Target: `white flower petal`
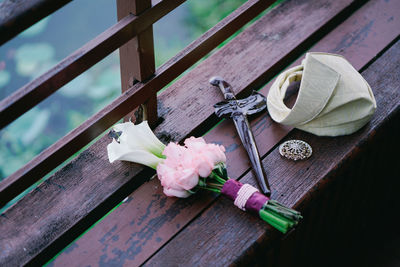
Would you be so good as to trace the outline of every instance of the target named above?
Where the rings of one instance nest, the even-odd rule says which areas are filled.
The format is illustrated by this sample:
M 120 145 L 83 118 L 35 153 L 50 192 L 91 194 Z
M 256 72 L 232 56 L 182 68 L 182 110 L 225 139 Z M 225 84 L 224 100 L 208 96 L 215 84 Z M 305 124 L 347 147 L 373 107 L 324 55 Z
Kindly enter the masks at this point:
M 153 132 L 149 126 L 147 121 L 143 121 L 143 122 L 137 125 L 136 126 L 142 138 L 143 144 L 146 148 L 149 148 L 151 152 L 160 156 L 161 156 L 164 149 L 165 149 L 165 145 L 155 136 Z
M 108 154 L 109 160 L 112 164 L 115 160 L 120 160 L 129 161 L 145 165 L 150 167 L 156 170 L 158 164 L 163 162 L 163 159 L 156 156 L 144 150 L 133 150 L 123 145 L 118 143 L 114 139 L 107 147 Z
M 118 132 L 122 132 L 119 138 L 119 142 L 125 146 L 129 147 L 132 149 L 145 149 L 145 148 L 140 141 L 141 137 L 137 129 L 133 123 L 131 122 L 127 122 L 123 123 L 117 124 L 113 126 L 114 131 Z
M 154 134 L 148 125 L 147 121 L 143 121 L 141 124 L 135 125 L 131 122 L 129 122 L 118 124 L 113 127 L 116 132 L 122 132 L 122 133 L 119 139 L 120 143 L 130 147 L 132 149 L 143 149 L 148 151 L 160 157 L 161 157 L 163 151 L 165 146 Z

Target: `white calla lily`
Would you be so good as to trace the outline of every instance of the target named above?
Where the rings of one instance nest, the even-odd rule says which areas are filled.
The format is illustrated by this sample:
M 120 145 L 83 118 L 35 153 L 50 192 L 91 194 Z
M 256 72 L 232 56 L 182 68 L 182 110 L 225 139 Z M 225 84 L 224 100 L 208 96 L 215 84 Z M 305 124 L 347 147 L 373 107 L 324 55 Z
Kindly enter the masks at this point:
M 166 146 L 161 142 L 158 139 L 154 134 L 148 125 L 147 121 L 144 121 L 136 126 L 132 122 L 121 123 L 114 126 L 113 129 L 117 134 L 121 133 L 118 140 L 114 140 L 107 146 L 108 156 L 111 163 L 117 160 L 121 160 L 134 162 L 148 166 L 155 169 L 159 163 L 163 162 L 165 157 L 161 154 Z

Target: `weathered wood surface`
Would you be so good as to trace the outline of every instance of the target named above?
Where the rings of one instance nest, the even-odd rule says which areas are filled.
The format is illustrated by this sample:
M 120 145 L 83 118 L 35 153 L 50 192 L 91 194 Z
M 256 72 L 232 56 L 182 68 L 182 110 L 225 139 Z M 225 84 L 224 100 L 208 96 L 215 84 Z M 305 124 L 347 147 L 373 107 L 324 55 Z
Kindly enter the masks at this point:
M 130 197 L 127 203 L 123 204 L 106 218 L 92 229 L 81 239 L 73 243 L 68 250 L 55 260 L 56 265 L 68 262 L 70 258 L 74 258 L 78 265 L 89 262 L 93 263 L 116 264 L 123 262 L 131 264 L 139 264 L 149 255 L 167 242 L 169 238 L 180 231 L 196 214 L 197 209 L 206 207 L 214 197 L 212 195 L 204 194 L 185 200 L 172 200 L 163 196 L 158 181 L 153 180 L 137 189 Z M 392 30 L 400 23 L 396 20 L 388 25 L 386 20 L 395 14 L 394 8 L 396 4 L 392 2 L 383 9 L 381 13 L 373 13 L 379 3 L 375 1 L 368 4 L 359 11 L 315 46 L 312 50 L 341 53 L 349 59 L 358 68 L 363 67 L 400 33 Z M 249 167 L 244 150 L 240 148 L 240 140 L 234 135 L 235 131 L 229 122 L 224 122 L 206 135 L 206 140 L 221 143 L 228 148 L 228 169 L 231 176 L 235 178 L 241 176 Z M 289 130 L 272 123 L 266 115 L 252 124 L 261 153 L 264 154 L 276 144 Z M 366 55 L 360 58 L 355 51 L 362 50 Z M 265 27 L 269 24 L 262 18 L 260 23 Z M 259 28 L 257 32 L 268 33 L 264 28 Z M 379 46 L 373 39 L 380 39 Z M 346 41 L 351 35 L 353 41 Z M 247 34 L 245 39 L 252 40 Z M 241 70 L 231 69 L 233 72 Z M 207 79 L 204 86 L 208 86 Z M 248 31 L 255 30 L 251 27 Z M 266 89 L 261 91 L 266 94 Z M 370 41 L 373 45 L 369 46 Z
M 14 37 L 19 33 L 26 29 L 43 18 L 47 16 L 56 11 L 72 0 L 32 0 L 28 1 L 22 0 L 5 0 L 0 3 L 0 46 L 6 42 Z
M 50 147 L 36 157 L 19 170 L 0 183 L 0 206 L 2 206 L 33 183 L 52 170 L 62 162 L 67 159 L 113 124 L 120 120 L 123 116 L 130 112 L 139 102 L 143 103 L 149 93 L 148 90 L 159 90 L 169 83 L 210 51 L 271 4 L 274 0 L 264 1 L 250 0 L 243 5 L 211 29 L 158 69 L 156 75 L 149 81 L 145 83 L 139 83 L 132 87 L 114 101 Z M 187 129 L 192 129 L 197 125 L 193 125 Z M 158 10 L 153 7 L 150 11 Z M 150 98 L 149 101 L 154 101 L 154 98 Z
M 277 147 L 263 159 L 263 163 L 269 175 L 272 186 L 275 190 L 272 197 L 287 205 L 294 206 L 301 210 L 312 204 L 311 201 L 320 201 L 321 197 L 326 197 L 326 207 L 335 207 L 334 213 L 344 221 L 352 216 L 352 210 L 347 210 L 342 207 L 336 207 L 332 199 L 324 195 L 324 190 L 332 181 L 344 178 L 340 175 L 344 169 L 351 169 L 355 160 L 363 154 L 378 137 L 394 137 L 399 134 L 400 110 L 400 80 L 399 76 L 400 42 L 398 42 L 362 73 L 373 89 L 377 101 L 378 109 L 371 122 L 365 127 L 356 133 L 349 136 L 334 138 L 323 138 L 295 130 L 286 138 L 306 140 L 316 149 L 313 155 L 308 161 L 296 162 L 282 159 Z M 277 236 L 277 232 L 256 218 L 239 211 L 224 198 L 219 198 L 216 203 L 211 206 L 198 218 L 191 223 L 156 254 L 146 265 L 157 266 L 161 263 L 165 266 L 201 266 L 218 258 L 218 265 L 223 266 L 233 262 L 238 264 L 250 262 L 258 249 L 268 248 Z M 365 193 L 353 187 L 346 188 L 346 182 L 344 187 L 336 190 L 339 197 Z M 318 222 L 311 225 L 311 231 L 305 231 L 309 235 L 314 235 L 315 228 L 320 227 L 318 220 L 323 220 L 324 214 L 307 214 Z M 251 173 L 247 173 L 240 181 L 255 184 L 254 178 Z M 313 236 L 312 240 L 324 239 L 322 236 Z M 334 221 L 325 226 L 335 228 Z M 350 219 L 348 227 L 355 228 Z M 359 168 L 352 171 L 358 172 L 364 171 Z M 348 201 L 347 205 L 357 206 Z M 306 250 L 300 246 L 296 246 L 300 250 Z M 307 235 L 303 240 L 310 241 Z M 364 199 L 374 197 L 366 195 Z M 387 218 L 393 218 L 388 213 Z M 385 182 L 392 182 L 386 178 Z M 349 195 L 349 190 L 354 190 Z M 362 166 L 368 166 L 365 162 Z M 353 176 L 347 176 L 349 180 Z M 307 223 L 304 227 L 310 227 Z M 360 179 L 359 184 L 364 180 Z
M 73 163 L 68 165 L 55 175 L 29 194 L 14 207 L 5 212 L 0 219 L 12 224 L 14 220 L 20 222 L 22 218 L 30 218 L 34 222 L 24 219 L 26 225 L 20 227 L 34 232 L 30 235 L 25 235 L 17 229 L 11 230 L 7 235 L 16 237 L 15 241 L 4 244 L 0 244 L 5 248 L 0 260 L 36 263 L 45 261 L 70 242 L 114 206 L 120 202 L 124 197 L 147 179 L 149 175 L 140 176 L 144 168 L 135 165 L 126 168 L 125 164 L 118 174 L 125 174 L 116 179 L 117 172 L 104 172 L 101 168 L 109 164 L 104 154 L 106 145 L 109 141 L 106 137 L 97 142 L 95 147 L 101 152 L 98 156 L 93 150 L 83 154 L 76 160 L 79 164 Z M 34 160 L 28 164 L 29 170 L 20 170 L 19 175 L 32 175 L 29 171 L 44 173 L 65 158 L 77 151 L 83 142 L 88 142 L 129 112 L 140 99 L 145 88 L 161 88 L 172 80 L 258 14 L 274 2 L 250 0 L 235 11 L 161 67 L 155 77 L 147 83 L 134 86 L 115 101 L 51 147 L 38 157 L 44 157 L 47 164 L 40 160 Z M 45 217 L 45 212 L 50 212 L 47 221 L 37 221 L 32 214 L 41 214 Z M 66 211 L 63 207 L 63 203 L 69 203 L 71 209 Z M 2 195 L 0 202 L 5 203 L 9 195 Z M 12 257 L 11 251 L 19 252 L 20 256 Z M 47 206 L 52 200 L 58 204 L 51 207 Z M 9 187 L 9 182 L 3 182 L 3 189 Z M 57 151 L 55 157 L 48 151 Z M 58 223 L 53 222 L 49 218 L 54 218 Z M 12 190 L 22 190 L 18 186 Z M 160 132 L 169 130 L 163 127 Z M 142 177 L 131 179 L 135 175 Z M 45 206 L 38 205 L 41 201 Z M 39 169 L 36 164 L 42 164 Z M 28 241 L 29 247 L 24 246 Z M 25 211 L 18 211 L 21 207 Z M 43 232 L 35 230 L 40 228 Z M 191 125 L 192 129 L 197 125 Z M 91 174 L 86 176 L 87 171 Z M 152 8 L 151 12 L 157 9 Z
M 5 99 L 0 102 L 0 128 L 4 127 L 33 107 L 67 83 L 85 71 L 135 36 L 145 30 L 155 22 L 185 1 L 186 0 L 164 0 L 159 3 L 139 16 L 129 15 L 122 19 L 117 23 L 80 48 L 60 62 L 55 66 L 39 77 L 27 84 Z

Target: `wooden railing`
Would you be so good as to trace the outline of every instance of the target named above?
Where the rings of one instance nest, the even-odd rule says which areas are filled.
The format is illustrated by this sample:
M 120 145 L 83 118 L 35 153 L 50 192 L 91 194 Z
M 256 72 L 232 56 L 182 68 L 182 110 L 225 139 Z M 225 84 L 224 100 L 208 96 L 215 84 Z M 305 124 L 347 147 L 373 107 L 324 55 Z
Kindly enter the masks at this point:
M 114 25 L 70 55 L 39 77 L 27 84 L 5 99 L 0 104 L 0 127 L 3 128 L 40 102 L 115 50 L 120 48 L 121 66 L 121 78 L 123 94 L 110 104 L 87 120 L 0 183 L 0 206 L 3 206 L 75 153 L 135 108 L 145 103 L 148 119 L 153 126 L 157 119 L 157 104 L 156 93 L 173 80 L 274 2 L 273 0 L 249 0 L 244 4 L 156 70 L 154 68 L 154 54 L 152 42 L 152 24 L 180 5 L 185 0 L 165 0 L 156 2 L 151 6 L 150 0 L 118 0 L 117 5 L 119 22 Z M 4 14 L 0 19 L 0 44 L 5 42 L 26 28 L 70 1 L 62 1 L 36 0 L 25 5 L 24 1 L 11 1 L 5 0 L 0 7 L 0 14 Z
M 211 105 L 223 99 L 219 91 L 208 84 L 209 77 L 218 74 L 229 80 L 239 98 L 257 88 L 266 96 L 272 78 L 284 68 L 300 64 L 302 54 L 308 51 L 321 51 L 343 54 L 371 85 L 379 106 L 373 120 L 362 130 L 350 136 L 335 138 L 322 138 L 275 124 L 266 112 L 250 121 L 273 191 L 273 197 L 285 204 L 300 210 L 305 218 L 296 230 L 283 237 L 256 218 L 242 212 L 217 195 L 200 193 L 185 200 L 165 197 L 157 179 L 148 180 L 155 174 L 148 168 L 125 162 L 108 163 L 106 148 L 112 138 L 106 134 L 3 212 L 0 217 L 0 266 L 40 265 L 59 254 L 51 264 L 55 266 L 76 265 L 188 265 L 207 265 L 211 262 L 223 265 L 278 265 L 289 266 L 321 257 L 325 263 L 328 255 L 341 255 L 336 249 L 354 251 L 346 241 L 355 237 L 355 229 L 369 220 L 391 214 L 394 208 L 382 213 L 381 203 L 390 203 L 395 196 L 395 157 L 388 156 L 387 148 L 394 144 L 399 131 L 398 76 L 394 75 L 399 61 L 399 38 L 398 1 L 374 0 L 367 2 L 356 0 L 287 0 L 256 21 L 248 28 L 185 75 L 156 96 L 157 92 L 228 36 L 269 5 L 273 1 L 249 1 L 157 70 L 153 69 L 151 28 L 153 16 L 162 16 L 154 9 L 174 8 L 172 1 L 156 2 L 128 1 L 118 1 L 119 22 L 87 45 L 62 65 L 49 71 L 61 78 L 56 79 L 49 73 L 46 79 L 65 84 L 72 73 L 86 70 L 89 63 L 100 60 L 101 56 L 121 46 L 122 95 L 105 108 L 40 155 L 29 164 L 0 184 L 1 204 L 44 174 L 133 109 L 145 103 L 150 118 L 158 103 L 158 116 L 154 132 L 165 141 L 173 140 L 178 142 L 192 135 L 204 137 L 206 141 L 222 144 L 227 148 L 227 168 L 231 178 L 255 185 L 255 180 L 244 157 L 244 151 L 230 121 L 226 120 L 213 127 L 218 121 Z M 0 21 L 29 21 L 29 25 L 40 19 L 37 14 L 50 13 L 69 1 L 55 0 L 5 1 L 0 4 L 0 9 L 15 4 L 14 17 Z M 279 143 L 288 139 L 301 139 L 311 144 L 315 153 L 309 160 L 300 162 L 283 161 L 279 153 Z M 4 24 L 0 28 L 0 32 L 7 27 L 14 35 L 23 29 Z M 385 192 L 387 200 L 373 198 L 377 192 Z M 139 47 L 124 52 L 124 44 Z M 288 101 L 294 103 L 296 95 L 288 93 Z M 387 226 L 389 219 L 381 223 L 389 230 L 395 229 Z M 16 13 L 33 15 L 20 18 Z M 0 33 L 3 42 L 10 38 Z M 373 213 L 374 205 L 381 207 Z M 351 218 L 351 225 L 343 217 Z

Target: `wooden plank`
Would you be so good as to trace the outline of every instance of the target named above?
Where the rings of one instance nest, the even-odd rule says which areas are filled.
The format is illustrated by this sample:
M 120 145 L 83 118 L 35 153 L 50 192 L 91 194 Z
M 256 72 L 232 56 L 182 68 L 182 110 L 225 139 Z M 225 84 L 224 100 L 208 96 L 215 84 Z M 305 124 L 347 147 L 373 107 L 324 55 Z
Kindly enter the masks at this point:
M 286 205 L 293 206 L 303 209 L 313 200 L 316 204 L 320 200 L 317 196 L 323 197 L 330 182 L 341 179 L 344 183 L 356 176 L 361 187 L 367 176 L 361 165 L 355 165 L 358 158 L 364 159 L 368 157 L 368 147 L 373 146 L 376 139 L 388 139 L 393 140 L 400 132 L 400 93 L 398 89 L 400 85 L 399 75 L 394 75 L 393 72 L 399 74 L 400 48 L 400 42 L 398 42 L 362 73 L 373 89 L 379 107 L 371 122 L 365 127 L 353 135 L 337 138 L 322 138 L 296 130 L 291 133 L 287 139 L 301 139 L 311 143 L 313 147 L 318 149 L 309 160 L 297 163 L 282 159 L 276 147 L 262 162 L 269 173 L 272 186 L 275 190 L 273 197 Z M 226 198 L 221 198 L 210 207 L 144 265 L 149 266 L 173 266 L 177 264 L 187 266 L 201 266 L 218 259 L 217 266 L 225 266 L 234 262 L 238 265 L 246 264 L 250 260 L 265 255 L 264 246 L 283 236 L 257 218 L 239 211 Z M 348 196 L 354 196 L 355 185 L 348 192 L 345 188 L 335 191 L 343 197 L 339 200 L 354 209 L 347 210 L 348 214 L 343 213 L 335 214 L 336 218 L 341 217 L 345 227 L 358 228 L 356 215 L 358 207 Z M 307 263 L 314 267 L 313 257 L 318 257 L 316 250 L 307 250 L 306 260 L 297 258 L 298 264 Z M 250 172 L 240 180 L 255 185 L 255 179 Z M 331 229 L 335 226 L 334 222 L 326 222 L 325 227 Z M 363 176 L 355 175 L 353 166 L 362 172 Z M 313 215 L 308 212 L 308 216 L 318 219 L 323 214 Z M 353 175 L 342 175 L 343 171 L 349 169 Z M 390 221 L 394 214 L 387 214 L 386 220 Z M 391 166 L 392 175 L 397 172 L 394 165 Z M 339 204 L 329 201 L 330 205 L 325 208 Z M 363 167 L 370 171 L 372 165 Z M 316 236 L 316 240 L 324 238 L 323 236 Z M 355 221 L 347 221 L 343 218 L 350 218 Z M 385 181 L 390 183 L 389 175 Z M 311 233 L 318 231 L 315 227 Z M 352 238 L 349 232 L 348 240 Z M 340 233 L 343 238 L 347 235 Z M 365 207 L 367 214 L 369 208 Z M 304 242 L 303 249 L 307 247 Z M 322 225 L 312 224 L 318 227 Z M 340 245 L 346 247 L 345 243 Z M 396 193 L 391 197 L 395 198 Z
M 157 20 L 184 1 L 185 0 L 176 1 L 166 0 L 157 5 L 139 17 L 130 15 L 125 18 L 64 60 L 48 72 L 5 99 L 0 104 L 0 124 L 4 126 L 22 113 L 42 100 L 67 82 L 66 76 L 71 79 L 87 69 L 103 57 L 117 48 L 122 43 L 131 37 L 131 33 L 139 32 L 146 28 L 152 20 Z M 103 132 L 109 127 L 134 108 L 148 100 L 151 94 L 155 95 L 153 90 L 149 86 L 131 89 L 108 106 L 96 114 L 45 150 L 21 168 L 0 183 L 0 207 L 4 205 L 67 159 Z M 121 101 L 126 101 L 121 105 Z
M 88 150 L 45 182 L 2 215 L 2 225 L 6 228 L 8 223 L 15 225 L 12 221 L 24 221 L 26 225 L 19 225 L 24 231 L 16 231 L 14 227 L 7 233 L 10 239 L 14 239 L 13 250 L 9 250 L 8 244 L 4 245 L 6 249 L 0 260 L 6 262 L 12 261 L 36 263 L 44 262 L 70 242 L 118 203 L 130 192 L 145 181 L 149 177 L 146 169 L 136 165 L 121 165 L 120 172 L 115 172 L 118 167 L 109 172 L 110 168 L 102 169 L 109 164 L 105 154 L 105 147 L 109 140 L 105 137 L 94 144 L 102 153 Z M 250 0 L 223 20 L 159 69 L 156 77 L 144 85 L 138 84 L 129 90 L 107 107 L 94 116 L 82 126 L 75 130 L 83 139 L 75 138 L 75 142 L 89 141 L 96 135 L 116 121 L 131 110 L 137 90 L 150 87 L 160 88 L 168 83 L 202 57 L 268 6 L 274 1 L 262 1 Z M 37 221 L 33 216 L 33 212 L 54 220 Z M 64 157 L 78 146 L 72 143 L 64 154 Z M 62 203 L 67 202 L 73 208 L 66 212 Z M 48 203 L 53 202 L 57 204 L 51 207 L 38 205 L 40 203 Z M 163 131 L 170 132 L 167 128 L 160 127 L 158 131 L 161 137 Z M 44 232 L 34 230 L 28 237 L 22 233 L 33 231 L 33 229 L 42 229 Z M 190 128 L 183 128 L 189 130 L 197 126 L 193 124 Z M 16 257 L 8 253 L 22 254 Z M 123 174 L 117 179 L 117 173 Z M 53 146 L 58 149 L 58 142 Z M 25 211 L 17 211 L 20 207 Z M 178 121 L 179 127 L 184 127 Z M 43 215 L 49 211 L 49 216 Z M 47 163 L 54 164 L 54 160 Z M 3 196 L 0 201 L 5 202 Z M 43 168 L 49 168 L 46 164 Z M 34 221 L 28 222 L 28 218 Z M 52 235 L 46 235 L 49 231 Z
M 29 187 L 33 182 L 38 180 L 76 152 L 99 135 L 106 129 L 111 126 L 132 110 L 138 100 L 143 101 L 144 97 L 139 95 L 150 90 L 159 90 L 170 82 L 220 43 L 227 38 L 273 2 L 273 0 L 264 2 L 260 2 L 256 0 L 252 0 L 247 2 L 219 23 L 165 64 L 159 68 L 155 77 L 146 83 L 141 83 L 137 84 L 102 110 L 90 118 L 84 123 L 75 129 L 56 143 L 44 151 L 19 170 L 11 175 L 0 183 L 0 206 L 2 206 L 25 189 Z M 146 101 L 155 101 L 155 98 L 151 98 Z
M 119 263 L 140 264 L 142 260 L 162 246 L 196 216 L 198 209 L 206 207 L 214 197 L 208 194 L 204 194 L 183 200 L 173 200 L 162 195 L 158 180 L 152 180 L 139 188 L 130 196 L 128 202 L 122 205 L 87 233 L 84 237 L 73 243 L 70 249 L 55 260 L 55 264 L 62 264 L 73 258 L 80 265 L 88 262 Z M 354 37 L 355 41 L 344 47 L 342 53 L 356 65 L 364 65 L 397 36 L 398 32 L 394 31 L 398 22 L 394 21 L 390 24 L 386 24 L 386 20 L 382 19 L 373 25 L 365 38 L 365 31 L 359 31 L 373 21 L 375 16 L 370 11 L 364 20 L 363 13 L 357 12 L 357 16 L 350 19 L 335 31 L 343 31 L 347 34 Z M 237 178 L 251 166 L 242 158 L 246 158 L 245 152 L 241 149 L 239 139 L 234 135 L 235 131 L 230 122 L 223 122 L 206 135 L 206 140 L 224 144 L 228 149 L 228 169 L 231 176 Z M 280 140 L 288 131 L 272 123 L 267 116 L 263 116 L 252 124 L 260 151 L 263 155 Z M 336 45 L 347 38 L 344 34 L 331 35 L 316 45 L 315 50 L 322 46 L 326 51 L 335 52 Z M 279 33 L 280 28 L 270 24 L 268 16 L 274 16 L 269 13 L 247 31 L 255 31 L 254 36 L 269 32 L 268 24 Z M 246 32 L 229 44 L 235 46 L 236 42 L 253 41 Z M 391 5 L 381 11 L 387 13 L 386 19 L 393 15 L 393 9 Z M 368 45 L 373 37 L 382 41 L 378 46 L 374 43 L 372 47 Z M 284 5 L 286 12 L 294 12 L 297 6 Z M 366 56 L 360 57 L 355 51 L 361 49 L 367 52 Z M 217 62 L 223 60 L 225 54 L 221 54 Z M 232 72 L 240 72 L 242 69 L 231 69 Z M 284 39 L 282 45 L 292 42 Z M 301 29 L 294 27 L 293 32 L 299 31 Z M 291 16 L 287 13 L 283 12 L 282 16 Z M 282 12 L 279 6 L 275 12 Z M 235 73 L 231 73 L 230 77 L 235 77 Z M 282 21 L 281 17 L 273 17 L 277 19 Z M 195 74 L 199 75 L 205 68 Z M 198 76 L 192 74 L 191 79 Z M 305 11 L 308 7 L 303 7 Z M 271 32 L 272 37 L 275 32 Z M 267 93 L 264 89 L 262 93 Z M 243 69 L 249 66 L 245 65 Z
M 400 3 L 393 1 L 375 0 L 370 2 L 361 8 L 345 22 L 308 50 L 312 52 L 326 52 L 340 54 L 346 57 L 356 69 L 360 70 L 393 40 L 400 34 L 400 18 L 396 16 L 400 7 Z M 223 121 L 220 127 L 216 128 L 208 134 L 206 138 L 210 142 L 220 143 L 231 149 L 239 149 L 240 153 L 233 153 L 228 156 L 228 162 L 234 162 L 234 164 L 228 166 L 229 170 L 236 174 L 240 174 L 250 167 L 248 162 L 241 160 L 246 157 L 246 152 L 241 147 L 240 138 L 236 135 L 224 137 L 226 132 L 236 133 L 234 127 L 230 121 Z M 252 123 L 255 133 L 257 143 L 262 156 L 275 146 L 292 128 L 282 125 L 275 124 L 266 114 Z M 270 81 L 260 92 L 267 96 L 270 87 L 273 81 Z M 292 63 L 287 68 L 301 64 L 302 56 Z M 264 131 L 271 126 L 271 130 Z
M 142 82 L 154 75 L 155 71 L 154 45 L 153 36 L 153 27 L 151 26 L 119 48 L 122 92 L 124 92 L 130 88 L 137 81 Z M 152 3 L 151 0 L 137 0 L 133 1 L 129 0 L 117 0 L 117 10 L 118 20 L 119 20 L 130 14 L 138 15 L 147 9 L 151 7 Z M 154 92 L 152 97 L 155 101 L 148 102 L 145 108 L 146 113 L 149 113 L 150 116 L 149 121 L 151 125 L 157 120 L 157 109 L 156 92 Z M 130 120 L 134 122 L 136 121 L 133 111 L 125 117 L 126 122 Z
M 56 1 L 50 0 L 32 0 L 28 1 L 20 0 L 5 0 L 0 3 L 0 46 L 6 42 L 14 37 L 21 32 L 42 19 L 47 16 L 56 11 L 72 0 L 60 0 Z
M 0 102 L 0 128 L 4 127 L 33 107 L 67 83 L 85 71 L 125 43 L 137 34 L 147 29 L 148 27 L 185 1 L 186 0 L 164 0 L 159 3 L 139 16 L 129 15 L 77 50 L 41 76 L 27 84 L 5 99 Z

